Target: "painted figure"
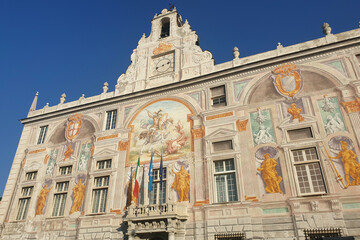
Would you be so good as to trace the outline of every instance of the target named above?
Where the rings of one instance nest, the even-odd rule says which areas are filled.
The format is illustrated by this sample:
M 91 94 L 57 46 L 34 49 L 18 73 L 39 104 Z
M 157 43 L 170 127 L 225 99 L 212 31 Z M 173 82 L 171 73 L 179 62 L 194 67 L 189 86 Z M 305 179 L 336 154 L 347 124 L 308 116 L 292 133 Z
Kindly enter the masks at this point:
M 337 113 L 333 116 L 329 115 L 327 118 L 327 122 L 325 126 L 325 129 L 327 134 L 331 134 L 340 131 L 344 131 L 345 129 L 344 123 L 342 121 L 339 114 Z
M 293 102 L 290 106 L 290 108 L 288 108 L 287 112 L 292 115 L 293 120 L 298 119 L 300 123 L 301 122 L 305 119 L 303 118 L 305 117 L 301 116 L 302 109 L 297 107 L 298 106 L 294 103 Z
M 73 149 L 72 149 L 70 144 L 69 144 L 67 149 L 64 154 L 65 158 L 64 159 L 65 162 L 68 158 L 69 160 L 73 152 Z
M 175 179 L 171 187 L 171 188 L 176 190 L 178 194 L 179 198 L 178 202 L 187 201 L 189 201 L 189 197 L 190 181 L 190 175 L 184 168 L 184 166 L 181 166 L 181 168 L 179 172 L 174 172 L 173 168 L 172 171 L 175 175 Z
M 168 117 L 168 113 L 162 113 L 162 109 L 157 110 L 159 111 L 150 112 L 149 110 L 145 109 L 147 112 L 148 117 L 152 119 L 151 121 L 143 119 L 140 124 L 141 129 L 146 129 L 139 134 L 139 139 L 144 141 L 144 142 L 140 151 L 141 154 L 146 146 L 147 146 L 149 150 L 149 152 L 153 145 L 153 144 L 164 141 L 168 136 L 170 133 L 167 129 L 172 123 L 173 125 L 173 119 Z
M 166 148 L 164 152 L 165 152 L 165 156 L 169 154 L 173 154 L 178 152 L 185 144 L 189 137 L 185 136 L 185 132 L 183 130 L 183 126 L 179 120 L 177 124 L 175 127 L 176 131 L 179 135 L 176 139 L 166 141 Z
M 259 131 L 258 132 L 255 137 L 255 140 L 254 140 L 256 144 L 260 144 L 267 143 L 273 141 L 273 138 L 270 133 L 270 129 L 265 127 L 264 125 L 260 125 Z
M 48 189 L 46 183 L 45 185 L 42 190 L 41 190 L 39 194 L 37 203 L 36 207 L 36 211 L 35 216 L 38 215 L 43 215 L 43 209 L 44 209 L 47 197 L 51 189 L 52 188 Z
M 73 189 L 73 197 L 74 199 L 72 207 L 70 211 L 70 214 L 80 211 L 80 209 L 82 205 L 84 199 L 85 193 L 85 185 L 83 184 L 81 179 L 79 179 L 79 182 L 78 182 Z
M 149 110 L 145 109 L 147 112 L 149 117 L 153 119 L 153 127 L 160 130 L 162 129 L 162 125 L 165 119 L 167 119 L 168 114 L 166 113 L 163 114 L 162 111 L 162 109 L 160 109 L 156 112 L 151 113 Z
M 344 141 L 340 141 L 342 150 L 338 153 L 338 155 L 334 157 L 329 156 L 329 158 L 333 159 L 337 159 L 341 158 L 341 160 L 343 163 L 345 175 L 345 178 L 347 182 L 347 185 L 345 185 L 345 189 L 349 186 L 358 185 L 360 185 L 360 175 L 359 177 L 360 171 L 360 163 L 358 163 L 356 159 L 357 155 L 352 150 L 348 149 L 348 143 Z M 350 181 L 350 175 L 354 180 L 355 181 Z
M 262 172 L 262 177 L 266 185 L 265 191 L 269 193 L 282 193 L 281 189 L 280 189 L 279 185 L 282 180 L 282 176 L 278 176 L 278 174 L 275 168 L 276 167 L 278 163 L 277 162 L 274 158 L 270 158 L 270 155 L 271 154 L 267 153 L 264 155 L 265 159 L 262 163 L 261 167 L 256 169 L 261 172 Z

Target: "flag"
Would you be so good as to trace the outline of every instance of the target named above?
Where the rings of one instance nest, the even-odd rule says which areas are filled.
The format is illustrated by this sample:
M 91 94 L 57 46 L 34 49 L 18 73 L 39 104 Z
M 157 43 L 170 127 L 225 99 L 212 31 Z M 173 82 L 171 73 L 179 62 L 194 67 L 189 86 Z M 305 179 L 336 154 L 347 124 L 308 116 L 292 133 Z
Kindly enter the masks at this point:
M 149 181 L 148 188 L 150 192 L 153 190 L 153 153 L 151 153 L 151 159 L 149 169 Z
M 140 156 L 139 156 L 137 165 L 135 175 L 135 182 L 134 187 L 133 194 L 136 199 L 138 199 L 139 193 L 139 183 L 137 179 L 138 171 L 138 169 L 140 165 Z
M 160 191 L 162 191 L 163 177 L 163 162 L 162 147 L 161 149 L 161 156 L 160 167 L 159 171 L 160 185 Z

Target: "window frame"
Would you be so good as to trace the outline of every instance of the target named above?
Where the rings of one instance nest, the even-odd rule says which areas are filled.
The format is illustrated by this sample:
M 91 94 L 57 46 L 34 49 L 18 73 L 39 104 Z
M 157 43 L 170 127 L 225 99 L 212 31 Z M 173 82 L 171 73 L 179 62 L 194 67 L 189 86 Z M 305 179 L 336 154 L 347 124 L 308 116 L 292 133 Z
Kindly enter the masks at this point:
M 73 166 L 74 165 L 66 165 L 64 166 L 59 166 L 59 170 L 58 172 L 59 174 L 57 175 L 63 176 L 67 176 L 72 174 Z M 62 174 L 62 169 L 65 169 L 66 173 Z M 67 170 L 70 169 L 70 172 Z
M 290 154 L 291 162 L 294 174 L 296 188 L 299 196 L 305 196 L 322 195 L 326 195 L 328 192 L 325 175 L 324 174 L 319 152 L 318 147 L 313 145 L 309 145 L 293 149 L 290 149 Z M 317 192 L 314 191 L 313 180 L 311 176 L 310 170 L 308 166 L 308 165 L 316 163 L 317 163 L 319 167 L 322 181 L 323 183 L 324 190 L 322 193 L 321 191 Z M 311 179 L 311 181 L 309 181 L 309 185 L 311 192 L 306 193 L 302 193 L 301 190 L 298 173 L 296 167 L 301 165 L 306 166 L 306 177 L 309 179 L 307 180 Z M 309 149 L 315 149 L 315 154 L 316 152 L 317 159 L 315 159 L 307 160 L 307 157 L 305 151 Z M 301 151 L 302 153 L 303 161 L 295 161 L 294 152 L 296 151 Z
M 299 142 L 308 140 L 312 140 L 315 139 L 315 135 L 313 129 L 314 128 L 310 125 L 306 126 L 304 126 L 296 128 L 287 129 L 286 132 L 288 142 Z M 292 140 L 290 135 L 289 132 L 298 131 L 298 130 L 302 130 L 304 129 L 309 129 L 310 131 L 311 137 L 307 138 L 296 139 Z
M 212 153 L 220 153 L 225 151 L 227 152 L 234 151 L 234 143 L 233 139 L 224 139 L 226 140 L 212 141 L 211 143 L 211 147 Z M 216 150 L 215 147 L 216 144 L 225 143 L 228 142 L 230 143 L 230 148 L 228 149 L 220 150 Z
M 237 171 L 236 162 L 234 157 L 228 157 L 230 158 L 226 158 L 213 160 L 212 166 L 213 170 L 213 177 L 214 185 L 213 183 L 214 189 L 214 202 L 219 204 L 235 202 L 239 201 L 239 192 L 238 190 L 239 184 L 237 176 Z M 219 201 L 220 196 L 218 194 L 217 189 L 217 185 L 216 176 L 224 176 L 226 177 L 224 182 L 226 187 L 225 190 L 225 194 L 226 200 L 224 201 Z M 228 178 L 229 175 L 233 175 L 233 178 L 235 182 L 234 190 L 236 194 L 235 198 L 237 199 L 235 200 L 229 201 L 229 192 L 228 185 L 230 180 Z M 216 171 L 215 163 L 217 162 L 223 162 L 224 171 Z M 226 167 L 225 162 L 229 160 L 232 160 L 233 165 L 234 169 L 232 170 L 226 170 Z
M 37 175 L 38 171 L 29 171 L 31 172 L 26 172 L 25 175 L 25 181 L 32 181 L 36 180 Z
M 31 200 L 32 195 L 34 190 L 34 186 L 25 186 L 21 188 L 20 196 L 18 202 L 17 212 L 15 220 L 18 221 L 26 220 L 29 207 Z M 27 189 L 30 189 L 30 193 L 24 191 Z M 20 205 L 24 206 L 25 207 L 20 207 Z M 23 205 L 22 202 L 25 202 Z
M 105 131 L 114 129 L 116 128 L 117 118 L 118 110 L 116 109 L 112 109 L 114 110 L 105 111 L 106 115 L 104 123 L 104 129 Z
M 40 128 L 38 136 L 37 145 L 40 145 L 45 143 L 46 135 L 48 130 L 48 126 L 50 125 L 42 125 L 44 126 L 40 126 Z
M 160 189 L 160 178 L 159 174 L 160 172 L 160 168 L 153 169 L 152 173 L 153 175 L 153 188 L 152 192 L 148 191 L 148 197 L 149 205 L 157 205 L 166 204 L 167 200 L 167 193 L 168 195 L 167 188 L 167 168 L 165 167 L 163 167 L 163 180 L 162 189 Z M 153 201 L 152 203 L 153 197 L 150 195 L 156 195 L 155 202 Z M 153 193 L 156 191 L 156 194 Z M 163 192 L 165 189 L 165 193 Z M 163 200 L 162 202 L 160 201 Z
M 66 206 L 67 197 L 69 189 L 70 182 L 68 181 L 64 181 L 60 182 L 56 182 L 55 187 L 53 199 L 52 217 L 64 217 L 65 210 Z M 66 188 L 65 190 L 64 187 L 62 187 L 59 192 L 58 185 L 65 184 Z M 58 206 L 57 203 L 56 205 L 57 200 L 57 196 L 65 196 L 60 198 Z M 58 207 L 56 211 L 57 214 L 56 215 L 54 214 L 56 206 L 57 207 Z M 66 184 L 67 182 L 67 186 Z
M 215 86 L 209 88 L 210 94 L 210 100 L 212 108 L 215 108 L 224 107 L 228 105 L 227 96 L 227 91 L 226 84 L 221 85 Z M 213 90 L 220 87 L 223 87 L 224 91 L 225 92 L 221 95 L 215 95 L 214 97 Z M 217 101 L 219 100 L 219 102 L 214 104 L 214 100 Z
M 96 170 L 107 170 L 112 169 L 112 159 L 105 159 L 103 160 L 97 160 L 96 163 L 96 167 L 95 165 Z M 102 168 L 101 169 L 99 165 L 102 163 L 104 163 L 104 167 Z
M 107 212 L 107 207 L 109 200 L 109 193 L 110 179 L 110 175 L 103 175 L 105 176 L 100 176 L 94 177 L 94 180 L 92 189 L 91 214 L 103 214 Z M 97 204 L 97 206 L 95 206 L 95 195 L 98 191 L 99 193 L 99 200 Z M 103 180 L 101 180 L 101 185 L 97 187 L 97 179 L 106 179 L 107 177 L 107 181 Z M 103 202 L 104 200 L 103 192 L 105 192 L 105 202 Z M 96 207 L 97 211 L 93 211 Z M 106 185 L 103 184 L 108 184 Z

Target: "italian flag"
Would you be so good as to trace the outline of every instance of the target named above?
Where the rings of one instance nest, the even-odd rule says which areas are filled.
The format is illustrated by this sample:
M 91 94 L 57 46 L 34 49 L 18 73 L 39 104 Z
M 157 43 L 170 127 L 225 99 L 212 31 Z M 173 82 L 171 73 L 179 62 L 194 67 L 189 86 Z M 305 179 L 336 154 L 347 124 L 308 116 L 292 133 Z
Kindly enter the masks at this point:
M 133 192 L 134 197 L 137 199 L 139 195 L 139 183 L 137 179 L 138 171 L 140 164 L 140 156 L 139 156 L 137 165 L 135 175 L 135 180 Z

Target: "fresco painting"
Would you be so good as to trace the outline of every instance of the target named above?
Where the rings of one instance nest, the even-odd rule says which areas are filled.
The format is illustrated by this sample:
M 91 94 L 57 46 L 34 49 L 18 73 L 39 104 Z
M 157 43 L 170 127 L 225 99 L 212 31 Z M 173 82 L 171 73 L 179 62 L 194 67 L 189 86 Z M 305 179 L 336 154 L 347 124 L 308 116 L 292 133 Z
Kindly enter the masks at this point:
M 52 175 L 55 164 L 55 162 L 57 158 L 58 153 L 58 149 L 54 150 L 52 150 L 50 156 L 46 170 L 46 175 Z
M 280 163 L 278 151 L 274 148 L 269 146 L 265 146 L 260 148 L 256 151 L 255 156 L 257 171 L 257 176 L 259 183 L 259 190 L 262 195 L 274 193 L 279 193 L 284 194 L 285 192 L 281 166 Z M 268 157 L 265 156 L 268 155 Z
M 178 159 L 191 152 L 191 135 L 190 133 L 191 127 L 187 117 L 192 113 L 184 104 L 173 100 L 164 100 L 153 103 L 140 111 L 130 125 L 132 126 L 133 130 L 131 137 L 130 151 L 128 161 L 128 165 L 136 164 L 139 156 L 143 163 L 150 161 L 151 153 L 152 151 L 154 155 L 154 161 L 163 155 L 163 161 Z
M 250 113 L 250 117 L 252 133 L 254 145 L 263 144 L 271 142 L 275 142 L 275 135 L 273 126 L 271 116 L 270 110 L 266 109 L 266 110 L 259 109 L 255 112 Z
M 92 144 L 90 143 L 86 143 L 88 144 L 84 144 L 81 146 L 81 150 L 79 158 L 78 167 L 78 171 L 85 171 L 87 170 L 88 162 L 91 156 L 91 150 Z
M 238 101 L 239 100 L 242 92 L 244 88 L 247 84 L 250 81 L 243 81 L 241 82 L 235 82 L 234 85 L 234 89 L 235 97 Z
M 343 117 L 341 113 L 341 112 L 338 101 L 336 97 L 332 97 L 330 98 L 326 96 L 322 99 L 318 100 L 318 104 L 323 122 L 323 125 L 327 135 L 337 132 L 346 130 Z

